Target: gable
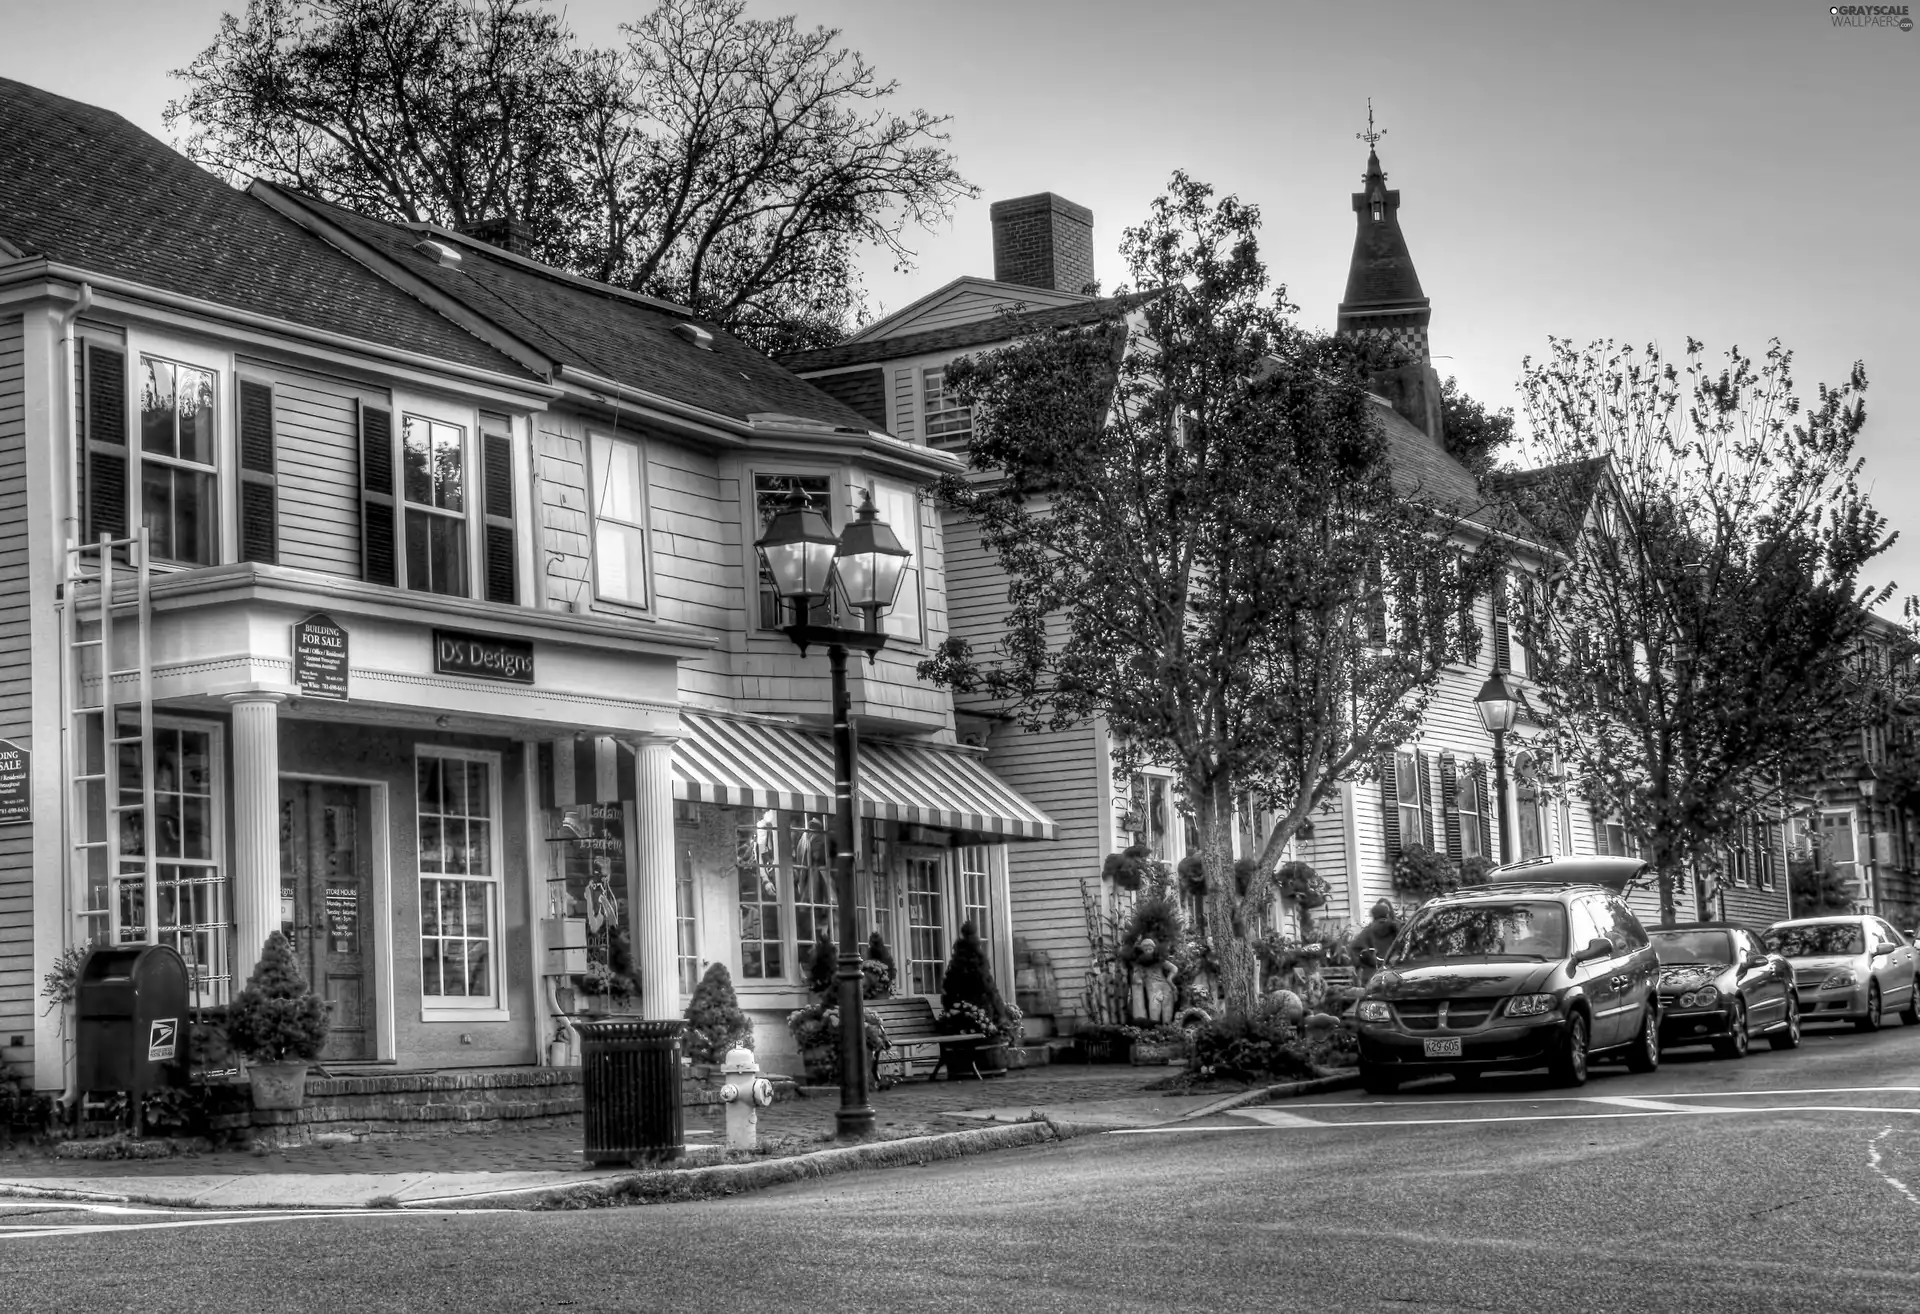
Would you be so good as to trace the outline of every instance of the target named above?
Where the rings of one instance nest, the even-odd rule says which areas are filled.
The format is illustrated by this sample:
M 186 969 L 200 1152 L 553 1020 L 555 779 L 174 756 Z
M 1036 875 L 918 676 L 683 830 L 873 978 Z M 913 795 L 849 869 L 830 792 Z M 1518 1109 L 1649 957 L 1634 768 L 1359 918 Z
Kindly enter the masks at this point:
M 846 339 L 848 343 L 872 342 L 917 334 L 955 325 L 996 317 L 1007 313 L 1078 304 L 1097 299 L 1088 296 L 965 276 L 868 326 Z

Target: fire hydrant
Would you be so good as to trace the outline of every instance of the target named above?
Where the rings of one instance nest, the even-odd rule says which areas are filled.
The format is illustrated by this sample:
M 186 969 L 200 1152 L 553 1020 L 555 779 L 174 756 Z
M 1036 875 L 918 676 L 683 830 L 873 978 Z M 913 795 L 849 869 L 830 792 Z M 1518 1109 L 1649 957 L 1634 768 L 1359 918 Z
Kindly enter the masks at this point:
M 757 1150 L 757 1115 L 759 1109 L 770 1106 L 773 1101 L 772 1083 L 757 1075 L 760 1070 L 752 1052 L 744 1048 L 735 1048 L 726 1054 L 721 1069 L 725 1082 L 719 1091 L 725 1108 L 727 1144 L 730 1149 Z

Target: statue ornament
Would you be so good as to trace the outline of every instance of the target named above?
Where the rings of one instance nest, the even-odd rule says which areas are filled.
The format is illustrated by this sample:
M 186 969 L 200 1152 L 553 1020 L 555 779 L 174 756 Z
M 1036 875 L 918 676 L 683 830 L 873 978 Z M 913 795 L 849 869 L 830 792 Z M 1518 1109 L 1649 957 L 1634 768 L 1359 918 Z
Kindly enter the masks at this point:
M 1173 1021 L 1178 992 L 1173 980 L 1178 968 L 1161 952 L 1154 938 L 1144 937 L 1138 942 L 1132 970 L 1131 1009 L 1135 1021 L 1151 1025 L 1164 1025 Z

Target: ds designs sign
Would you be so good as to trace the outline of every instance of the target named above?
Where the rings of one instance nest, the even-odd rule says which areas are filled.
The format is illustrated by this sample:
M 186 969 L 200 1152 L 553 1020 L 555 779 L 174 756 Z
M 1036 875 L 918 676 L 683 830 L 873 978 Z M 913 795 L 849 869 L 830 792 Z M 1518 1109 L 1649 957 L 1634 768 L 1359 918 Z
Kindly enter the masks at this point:
M 433 636 L 435 673 L 457 675 L 526 684 L 534 683 L 534 652 L 532 642 L 434 629 Z

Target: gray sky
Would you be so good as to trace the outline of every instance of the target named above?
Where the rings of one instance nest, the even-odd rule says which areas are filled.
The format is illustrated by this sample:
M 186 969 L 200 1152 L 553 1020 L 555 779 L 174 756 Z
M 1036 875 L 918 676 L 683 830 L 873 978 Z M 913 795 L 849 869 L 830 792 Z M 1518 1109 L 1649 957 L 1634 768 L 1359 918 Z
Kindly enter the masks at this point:
M 919 269 L 903 276 L 882 265 L 868 272 L 875 309 L 891 309 L 963 273 L 991 274 L 988 202 L 1049 189 L 1093 209 L 1102 280 L 1121 282 L 1116 244 L 1177 166 L 1263 207 L 1267 264 L 1312 324 L 1331 327 L 1351 248 L 1367 96 L 1373 97 L 1390 184 L 1403 190 L 1402 225 L 1432 304 L 1435 363 L 1488 405 L 1511 405 L 1523 356 L 1543 354 L 1548 335 L 1682 345 L 1686 337 L 1758 351 L 1775 335 L 1796 351 L 1802 396 L 1864 358 L 1871 382 L 1865 454 L 1878 505 L 1905 534 L 1881 573 L 1920 593 L 1920 371 L 1914 367 L 1920 291 L 1913 217 L 1920 212 L 1920 30 L 1834 28 L 1826 4 L 1775 0 L 1673 3 L 1327 3 L 1107 0 L 754 0 L 755 12 L 834 26 L 901 88 L 901 101 L 953 116 L 952 143 L 981 200 L 960 206 L 951 227 L 916 236 Z M 161 109 L 177 91 L 165 71 L 186 64 L 237 0 L 0 0 L 0 73 L 111 108 L 162 136 Z M 644 7 L 638 0 L 569 0 L 575 29 L 599 41 Z

